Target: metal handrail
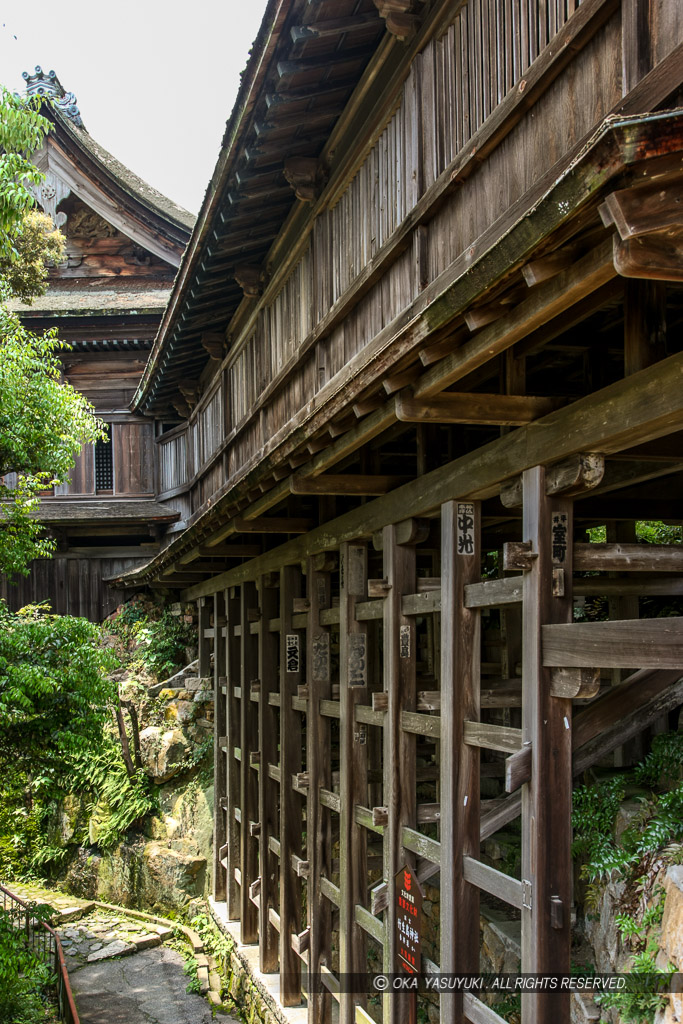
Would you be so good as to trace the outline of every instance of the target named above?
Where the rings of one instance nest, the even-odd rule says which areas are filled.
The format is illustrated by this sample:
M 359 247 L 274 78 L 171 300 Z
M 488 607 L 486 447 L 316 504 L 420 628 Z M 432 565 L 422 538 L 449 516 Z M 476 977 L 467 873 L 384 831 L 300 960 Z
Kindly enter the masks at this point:
M 59 1019 L 66 1024 L 80 1024 L 72 993 L 61 942 L 55 930 L 45 922 L 37 921 L 33 918 L 31 905 L 22 900 L 0 884 L 1 909 L 8 914 L 13 925 L 24 934 L 24 940 L 42 960 L 53 965 L 56 978 L 54 993 Z

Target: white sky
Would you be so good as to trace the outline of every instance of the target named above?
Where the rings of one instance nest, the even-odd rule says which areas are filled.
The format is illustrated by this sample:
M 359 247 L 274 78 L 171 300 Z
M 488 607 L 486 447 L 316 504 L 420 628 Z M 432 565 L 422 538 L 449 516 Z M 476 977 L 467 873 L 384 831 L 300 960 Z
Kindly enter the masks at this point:
M 22 71 L 33 72 L 35 65 L 55 71 L 65 90 L 74 92 L 86 129 L 105 148 L 148 183 L 192 212 L 197 213 L 215 164 L 226 123 L 237 94 L 240 71 L 245 67 L 267 0 L 70 0 L 67 4 L 49 0 L 0 0 L 0 82 L 13 91 L 23 91 Z

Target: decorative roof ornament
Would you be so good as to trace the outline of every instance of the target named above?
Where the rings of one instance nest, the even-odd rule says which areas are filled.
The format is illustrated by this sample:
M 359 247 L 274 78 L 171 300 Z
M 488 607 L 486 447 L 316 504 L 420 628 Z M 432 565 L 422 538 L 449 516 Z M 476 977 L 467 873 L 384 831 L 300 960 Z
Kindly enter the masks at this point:
M 74 93 L 65 91 L 54 71 L 44 72 L 40 66 L 36 66 L 33 74 L 23 72 L 23 77 L 26 83 L 26 94 L 30 96 L 34 95 L 53 100 L 59 111 L 80 128 L 85 128 L 83 123 Z

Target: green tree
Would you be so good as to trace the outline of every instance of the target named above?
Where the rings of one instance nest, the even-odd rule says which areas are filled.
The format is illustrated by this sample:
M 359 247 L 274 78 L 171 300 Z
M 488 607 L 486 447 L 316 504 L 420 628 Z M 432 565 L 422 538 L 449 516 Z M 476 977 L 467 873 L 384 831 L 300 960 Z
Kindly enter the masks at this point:
M 54 329 L 37 336 L 25 328 L 7 303 L 14 296 L 28 302 L 46 288 L 46 261 L 60 258 L 64 243 L 42 216 L 32 212 L 34 201 L 31 190 L 43 177 L 30 160 L 30 154 L 39 148 L 51 124 L 40 113 L 36 99 L 24 100 L 1 88 L 0 93 L 0 571 L 10 574 L 27 573 L 30 560 L 52 554 L 54 543 L 44 532 L 36 517 L 40 491 L 65 481 L 83 445 L 103 436 L 102 427 L 85 398 L 60 379 L 61 368 L 57 354 L 62 346 Z
M 9 767 L 35 773 L 68 773 L 76 763 L 100 750 L 106 725 L 111 719 L 111 709 L 116 696 L 116 685 L 107 676 L 117 663 L 113 653 L 102 646 L 99 627 L 82 618 L 51 615 L 39 606 L 29 606 L 15 615 L 0 605 L 0 773 Z

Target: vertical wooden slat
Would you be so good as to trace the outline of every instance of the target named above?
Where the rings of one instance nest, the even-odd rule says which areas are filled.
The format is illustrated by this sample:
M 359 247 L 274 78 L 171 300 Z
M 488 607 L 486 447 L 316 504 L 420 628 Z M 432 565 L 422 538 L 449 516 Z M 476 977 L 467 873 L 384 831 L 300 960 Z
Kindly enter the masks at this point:
M 258 936 L 258 921 L 257 908 L 250 898 L 249 888 L 258 876 L 258 839 L 249 835 L 249 823 L 258 819 L 258 783 L 255 771 L 250 766 L 250 752 L 255 750 L 258 742 L 258 715 L 256 706 L 249 698 L 251 681 L 257 677 L 258 659 L 257 638 L 250 633 L 250 612 L 259 606 L 254 582 L 247 582 L 241 586 L 241 635 L 240 639 L 241 661 L 240 748 L 241 753 L 240 772 L 240 855 L 241 886 L 240 893 L 241 940 L 244 944 L 257 942 Z
M 222 631 L 225 618 L 225 596 L 223 592 L 217 592 L 214 596 L 214 798 L 213 878 L 213 896 L 216 901 L 226 901 L 226 875 L 220 857 L 220 850 L 226 844 L 227 834 L 225 813 L 221 805 L 221 800 L 227 796 L 227 755 L 221 748 L 221 738 L 227 735 L 227 696 L 222 692 L 226 681 L 226 644 Z
M 367 880 L 367 836 L 364 828 L 355 822 L 354 807 L 364 803 L 367 791 L 367 746 L 365 729 L 355 723 L 355 705 L 367 703 L 368 661 L 366 624 L 355 620 L 355 604 L 366 596 L 367 588 L 367 548 L 364 544 L 344 542 L 340 550 L 340 782 L 340 868 L 339 965 L 340 973 L 360 973 L 366 969 L 366 934 L 355 924 L 355 905 L 365 904 Z M 361 998 L 347 991 L 340 994 L 340 1024 L 354 1024 L 354 1005 Z
M 309 603 L 307 634 L 307 675 L 308 697 L 307 724 L 307 769 L 309 776 L 306 819 L 307 829 L 307 855 L 309 866 L 307 885 L 307 923 L 310 930 L 309 949 L 309 976 L 319 976 L 322 964 L 331 969 L 331 940 L 332 918 L 330 901 L 321 892 L 321 877 L 330 878 L 332 835 L 329 810 L 320 804 L 320 787 L 331 790 L 331 721 L 319 713 L 320 700 L 331 698 L 331 643 L 330 628 L 320 624 L 320 611 L 331 606 L 331 578 L 329 572 L 314 571 L 313 559 L 308 559 L 307 584 Z M 318 985 L 309 988 L 308 1003 L 308 1024 L 329 1024 L 332 1010 L 330 992 L 317 990 Z
M 408 861 L 414 864 L 414 856 L 406 852 L 402 843 L 403 826 L 415 827 L 416 821 L 416 735 L 404 732 L 401 726 L 401 712 L 415 710 L 417 691 L 415 618 L 402 616 L 401 603 L 402 595 L 416 590 L 416 547 L 396 544 L 396 526 L 390 525 L 383 529 L 383 572 L 390 588 L 384 601 L 383 618 L 383 643 L 384 687 L 388 697 L 388 709 L 385 716 L 383 761 L 384 781 L 384 803 L 388 810 L 388 822 L 384 828 L 384 877 L 392 893 L 394 875 Z M 385 914 L 384 969 L 389 972 L 398 970 L 395 936 L 396 930 L 396 905 L 391 897 Z M 409 1018 L 411 995 L 393 993 L 383 997 L 383 1024 L 401 1024 Z
M 261 577 L 260 584 L 261 629 L 259 636 L 259 701 L 258 706 L 260 762 L 259 767 L 259 864 L 261 881 L 259 916 L 259 954 L 260 970 L 264 973 L 275 972 L 278 966 L 278 934 L 269 919 L 269 909 L 278 907 L 279 861 L 269 846 L 269 837 L 279 837 L 278 812 L 278 791 L 276 782 L 268 775 L 268 764 L 278 764 L 279 728 L 277 709 L 269 703 L 269 693 L 278 691 L 278 636 L 269 631 L 268 622 L 278 614 L 278 594 L 275 588 L 267 586 L 267 577 Z
M 239 744 L 240 730 L 240 703 L 234 694 L 235 688 L 241 684 L 240 662 L 241 642 L 234 632 L 240 621 L 240 599 L 238 590 L 234 588 L 224 591 L 224 598 L 227 622 L 225 628 L 227 693 L 226 698 L 226 740 L 227 772 L 226 837 L 228 847 L 226 862 L 226 894 L 228 918 L 232 920 L 240 919 L 240 891 L 235 879 L 235 871 L 241 864 L 240 841 L 240 831 L 235 815 L 235 808 L 239 807 L 240 793 L 240 764 L 234 756 L 234 747 Z
M 531 544 L 531 551 L 537 555 L 523 579 L 523 692 L 522 719 L 523 741 L 532 746 L 532 776 L 522 790 L 522 971 L 532 973 L 569 972 L 572 862 L 570 853 L 572 780 L 571 743 L 571 701 L 550 695 L 550 671 L 542 666 L 542 624 L 572 620 L 571 570 L 572 560 L 572 502 L 545 496 L 545 468 L 537 467 L 523 473 L 523 539 Z M 569 1020 L 569 994 L 562 993 L 522 994 L 522 1011 L 525 1024 L 566 1024 Z M 559 561 L 552 552 L 559 549 L 554 515 L 567 517 L 560 525 L 565 525 L 562 596 L 553 595 L 553 572 Z
M 651 27 L 652 23 L 651 0 L 622 0 L 622 95 L 627 95 L 647 73 L 650 69 L 652 60 Z
M 292 787 L 292 775 L 301 771 L 302 749 L 301 714 L 292 708 L 292 699 L 296 694 L 303 677 L 303 655 L 302 634 L 292 628 L 293 601 L 302 594 L 302 575 L 299 566 L 286 566 L 281 570 L 280 593 L 280 615 L 281 623 L 280 646 L 280 759 L 281 773 L 280 796 L 280 1001 L 287 1006 L 301 1003 L 301 962 L 291 945 L 291 935 L 302 931 L 301 882 L 292 869 L 292 855 L 302 857 L 302 833 L 303 829 L 302 798 Z M 298 644 L 298 656 L 294 658 L 288 637 L 295 637 Z
M 442 506 L 441 519 L 441 743 L 440 748 L 441 864 L 441 903 L 440 970 L 444 973 L 476 973 L 479 969 L 479 891 L 463 878 L 463 856 L 479 858 L 479 749 L 464 743 L 464 721 L 478 721 L 480 716 L 480 611 L 464 606 L 464 587 L 480 578 L 480 502 L 462 503 L 450 501 Z M 443 1020 L 463 1021 L 462 993 L 442 993 L 441 1014 Z

